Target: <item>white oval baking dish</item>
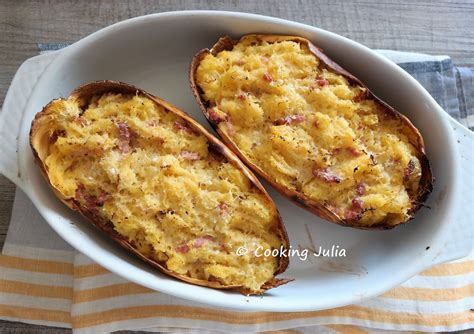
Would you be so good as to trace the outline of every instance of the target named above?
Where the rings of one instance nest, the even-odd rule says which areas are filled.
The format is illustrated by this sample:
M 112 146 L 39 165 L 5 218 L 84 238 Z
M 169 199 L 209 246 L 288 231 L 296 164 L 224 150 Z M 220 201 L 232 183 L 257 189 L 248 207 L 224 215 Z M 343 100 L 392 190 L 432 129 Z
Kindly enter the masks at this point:
M 452 245 L 465 237 L 470 224 L 467 210 L 461 210 L 473 201 L 472 189 L 461 183 L 462 179 L 471 177 L 468 165 L 472 166 L 473 135 L 446 114 L 420 84 L 395 64 L 362 45 L 328 31 L 289 21 L 250 14 L 212 11 L 182 11 L 157 14 L 135 18 L 109 26 L 60 51 L 32 58 L 24 63 L 18 71 L 6 96 L 0 124 L 0 171 L 24 190 L 53 229 L 72 246 L 109 270 L 129 280 L 150 288 L 180 297 L 217 306 L 251 310 L 280 311 L 300 311 L 332 308 L 357 302 L 381 294 L 432 265 L 465 256 L 466 250 Z M 217 38 L 226 34 L 236 37 L 254 32 L 301 35 L 320 47 L 333 59 L 361 79 L 376 94 L 410 118 L 423 134 L 436 181 L 427 205 L 432 208 L 420 210 L 413 221 L 394 230 L 375 232 L 357 230 L 328 223 L 297 207 L 270 189 L 287 227 L 292 245 L 310 246 L 309 232 L 317 247 L 329 248 L 333 245 L 346 250 L 346 257 L 313 257 L 304 261 L 293 256 L 289 270 L 282 276 L 296 279 L 291 283 L 270 291 L 263 297 L 246 297 L 239 294 L 190 285 L 163 275 L 129 254 L 100 234 L 55 198 L 34 163 L 28 141 L 30 123 L 36 113 L 52 99 L 69 94 L 75 87 L 89 81 L 107 79 L 118 80 L 136 85 L 173 103 L 209 128 L 191 94 L 188 82 L 188 69 L 192 56 L 200 49 L 213 45 Z

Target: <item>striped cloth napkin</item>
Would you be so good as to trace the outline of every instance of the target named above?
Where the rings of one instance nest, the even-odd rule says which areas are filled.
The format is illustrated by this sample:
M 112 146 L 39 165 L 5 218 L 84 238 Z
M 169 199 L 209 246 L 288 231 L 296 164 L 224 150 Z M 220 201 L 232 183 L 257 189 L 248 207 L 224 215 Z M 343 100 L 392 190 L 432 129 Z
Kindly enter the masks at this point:
M 219 309 L 156 292 L 127 281 L 109 272 L 81 254 L 75 251 L 52 231 L 25 195 L 17 189 L 9 230 L 0 260 L 0 319 L 60 327 L 71 328 L 77 333 L 96 333 L 123 330 L 135 330 L 180 333 L 262 332 L 269 333 L 382 333 L 395 330 L 424 331 L 450 331 L 474 328 L 474 256 L 472 250 L 468 257 L 431 268 L 381 296 L 356 305 L 321 311 L 290 313 L 253 312 Z M 474 90 L 473 75 L 468 69 L 456 68 L 448 56 L 430 56 L 390 51 L 379 51 L 386 56 L 398 63 L 424 85 L 447 112 L 470 129 L 474 129 Z M 41 45 L 42 50 L 57 49 L 58 45 Z

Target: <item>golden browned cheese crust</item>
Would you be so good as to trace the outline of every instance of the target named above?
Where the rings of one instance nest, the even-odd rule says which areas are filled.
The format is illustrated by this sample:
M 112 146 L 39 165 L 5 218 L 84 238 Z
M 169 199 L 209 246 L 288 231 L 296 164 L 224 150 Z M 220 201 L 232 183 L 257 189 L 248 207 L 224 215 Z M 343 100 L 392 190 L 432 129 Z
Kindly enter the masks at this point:
M 286 195 L 326 219 L 343 224 L 363 228 L 390 228 L 409 220 L 431 189 L 431 172 L 425 155 L 422 137 L 409 121 L 377 98 L 358 80 L 341 68 L 305 39 L 290 36 L 248 35 L 235 42 L 228 38 L 221 39 L 212 50 L 203 50 L 195 57 L 191 69 L 191 83 L 195 94 L 207 118 L 217 129 L 226 143 L 257 172 Z
M 80 211 L 98 227 L 118 241 L 125 247 L 169 274 L 192 283 L 220 288 L 233 288 L 246 293 L 257 293 L 280 284 L 274 277 L 286 268 L 288 261 L 278 256 L 256 257 L 252 251 L 237 257 L 236 252 L 240 246 L 250 250 L 260 246 L 264 249 L 288 248 L 288 240 L 275 205 L 255 178 L 231 152 L 191 119 L 165 102 L 125 84 L 106 82 L 101 85 L 112 85 L 110 89 L 95 95 L 90 92 L 90 86 L 81 87 L 67 100 L 61 99 L 53 101 L 37 116 L 32 125 L 31 144 L 44 173 L 59 197 L 71 207 Z M 117 91 L 114 85 L 122 88 Z

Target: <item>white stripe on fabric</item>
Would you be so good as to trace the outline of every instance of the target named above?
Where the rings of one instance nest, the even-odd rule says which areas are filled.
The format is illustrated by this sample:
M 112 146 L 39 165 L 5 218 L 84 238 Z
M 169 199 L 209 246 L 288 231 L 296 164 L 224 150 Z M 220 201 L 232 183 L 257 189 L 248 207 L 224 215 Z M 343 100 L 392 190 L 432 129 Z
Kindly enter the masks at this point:
M 75 291 L 78 291 L 103 287 L 117 284 L 130 283 L 129 281 L 117 275 L 111 273 L 108 274 L 83 278 L 74 278 L 74 287 Z
M 73 316 L 95 313 L 115 309 L 119 304 L 121 308 L 140 306 L 167 305 L 180 305 L 193 306 L 186 302 L 169 300 L 165 302 L 160 294 L 156 293 L 142 295 L 133 295 L 133 299 L 129 296 L 117 297 L 72 305 L 72 312 Z M 439 315 L 465 311 L 467 305 L 473 305 L 474 299 L 471 298 L 467 301 L 454 303 L 450 302 L 435 303 L 429 302 L 406 302 L 390 301 L 381 306 L 375 300 L 360 304 L 360 306 L 374 308 L 382 311 L 397 312 L 410 312 L 410 310 L 417 310 L 413 313 L 423 314 L 429 316 L 430 314 Z M 295 326 L 303 326 L 297 321 L 310 321 L 310 319 L 296 319 L 287 321 L 295 321 Z M 321 324 L 318 317 L 312 318 L 315 322 L 309 322 L 309 324 Z M 416 325 L 406 325 L 406 329 L 413 329 Z M 360 320 L 356 319 L 341 317 L 337 317 L 339 319 Z M 392 328 L 393 324 L 387 323 L 387 327 L 380 328 Z M 198 320 L 189 319 L 182 322 L 189 321 L 193 323 Z M 230 324 L 233 326 L 250 326 L 248 325 L 240 325 Z M 368 324 L 372 324 L 373 320 L 367 320 Z M 447 327 L 442 330 L 446 330 L 451 327 Z
M 402 284 L 401 287 L 412 288 L 449 289 L 464 287 L 468 285 L 474 283 L 474 272 L 462 275 L 436 276 L 415 276 Z
M 211 308 L 205 305 L 181 299 L 168 295 L 157 292 L 152 292 L 144 294 L 138 294 L 101 299 L 93 301 L 73 304 L 72 307 L 72 313 L 74 316 L 105 311 L 112 310 L 116 308 L 138 307 L 143 306 L 166 305 L 186 306 Z M 218 308 L 215 312 L 219 312 Z
M 468 116 L 464 119 L 467 126 L 468 127 L 470 128 L 474 126 L 474 115 L 466 115 Z
M 2 254 L 11 256 L 24 258 L 29 259 L 63 262 L 72 263 L 74 256 L 74 250 L 69 251 L 40 248 L 32 247 L 21 245 L 14 244 L 7 242 L 3 246 Z
M 19 282 L 26 283 L 48 285 L 64 287 L 73 287 L 73 279 L 72 275 L 68 275 L 45 273 L 28 271 L 17 269 L 2 267 L 0 271 L 0 279 L 2 279 Z
M 415 312 L 430 315 L 439 315 L 465 311 L 469 309 L 471 305 L 474 305 L 474 296 L 473 296 L 462 299 L 453 301 L 445 301 L 441 302 L 437 301 L 423 301 L 407 300 L 387 298 L 374 298 L 357 304 L 357 306 L 367 307 L 384 311 L 397 312 Z
M 76 251 L 75 253 L 74 260 L 74 264 L 75 266 L 86 265 L 96 264 L 96 262 L 95 262 L 88 257 Z

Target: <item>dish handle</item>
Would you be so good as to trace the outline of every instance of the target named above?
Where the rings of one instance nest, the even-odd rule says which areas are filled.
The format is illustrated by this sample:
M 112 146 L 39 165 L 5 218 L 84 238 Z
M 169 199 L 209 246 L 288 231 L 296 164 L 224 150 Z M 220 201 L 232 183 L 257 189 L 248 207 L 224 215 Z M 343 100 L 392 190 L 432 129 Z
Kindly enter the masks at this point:
M 42 55 L 36 56 L 25 61 L 17 71 L 7 92 L 2 109 L 0 113 L 0 174 L 2 174 L 16 184 L 21 185 L 22 181 L 19 175 L 18 153 L 19 145 L 19 137 L 21 129 L 22 120 L 24 116 L 26 107 L 36 84 L 41 76 L 49 65 L 55 59 L 59 52 L 52 52 Z
M 474 133 L 452 118 L 448 116 L 449 121 L 453 128 L 461 163 L 460 172 L 461 186 L 460 203 L 458 203 L 458 211 L 456 220 L 451 225 L 451 229 L 446 238 L 440 250 L 436 250 L 437 252 L 429 265 L 429 267 L 439 264 L 463 258 L 472 253 L 473 247 L 473 218 L 474 212 L 473 208 L 474 204 Z

